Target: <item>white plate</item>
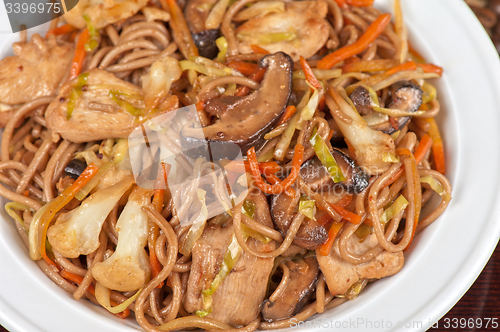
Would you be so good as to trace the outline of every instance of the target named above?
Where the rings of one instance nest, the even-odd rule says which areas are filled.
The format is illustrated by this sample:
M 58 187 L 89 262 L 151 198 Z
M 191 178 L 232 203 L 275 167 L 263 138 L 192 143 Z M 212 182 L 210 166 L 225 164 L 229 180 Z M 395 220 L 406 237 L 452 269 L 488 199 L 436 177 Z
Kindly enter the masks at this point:
M 407 253 L 405 265 L 400 273 L 370 285 L 359 298 L 321 315 L 314 316 L 309 324 L 329 328 L 358 331 L 420 331 L 428 328 L 448 311 L 470 287 L 488 260 L 499 238 L 500 231 L 499 200 L 500 138 L 500 65 L 497 54 L 485 32 L 463 1 L 451 0 L 402 0 L 404 13 L 412 43 L 429 61 L 443 66 L 446 74 L 437 82 L 439 97 L 444 110 L 439 117 L 445 142 L 448 173 L 454 188 L 451 204 L 443 216 L 416 238 L 412 249 Z M 42 273 L 30 259 L 10 220 L 4 213 L 5 220 L 0 221 L 0 322 L 11 331 L 39 332 L 96 331 L 135 331 L 139 327 L 132 321 L 121 321 L 107 314 L 101 309 L 84 301 L 76 302 Z M 0 58 L 8 53 L 15 37 L 3 34 L 0 44 Z M 376 5 L 387 12 L 392 9 L 392 0 L 377 0 Z

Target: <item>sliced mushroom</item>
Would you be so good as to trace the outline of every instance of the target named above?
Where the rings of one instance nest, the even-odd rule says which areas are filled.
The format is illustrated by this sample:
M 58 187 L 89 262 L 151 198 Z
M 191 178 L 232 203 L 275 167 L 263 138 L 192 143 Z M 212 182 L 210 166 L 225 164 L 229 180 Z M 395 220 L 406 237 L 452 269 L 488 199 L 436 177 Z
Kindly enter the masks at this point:
M 275 226 L 282 234 L 286 234 L 289 228 L 293 218 L 298 211 L 299 199 L 300 199 L 299 195 L 295 195 L 295 197 L 290 197 L 284 193 L 273 196 L 271 204 L 271 213 Z M 293 243 L 298 246 L 310 250 L 314 250 L 326 241 L 328 236 L 328 232 L 326 228 L 315 220 L 305 218 L 297 233 L 294 238 Z
M 218 50 L 215 41 L 220 35 L 219 29 L 213 29 L 205 30 L 205 21 L 209 14 L 211 9 L 218 0 L 188 0 L 184 10 L 186 21 L 191 32 L 192 36 L 201 56 L 212 59 L 217 56 Z
M 332 153 L 346 180 L 338 183 L 334 183 L 332 178 L 325 167 L 323 165 L 316 157 L 303 164 L 301 168 L 300 173 L 306 184 L 314 191 L 322 190 L 325 191 L 329 191 L 333 190 L 334 192 L 343 191 L 342 188 L 348 192 L 357 194 L 363 191 L 368 185 L 369 176 L 350 158 L 339 149 L 333 148 Z
M 86 162 L 78 159 L 74 159 L 68 163 L 64 170 L 66 175 L 76 180 L 81 174 L 85 169 L 87 166 Z
M 417 84 L 411 81 L 404 80 L 395 83 L 389 87 L 389 93 L 390 99 L 388 103 L 388 108 L 396 109 L 408 112 L 416 112 L 422 103 L 422 96 L 423 92 Z M 373 113 L 374 111 L 371 105 L 371 99 L 369 93 L 366 88 L 362 86 L 359 86 L 351 92 L 350 98 L 355 106 L 359 114 L 363 116 Z M 397 125 L 397 129 L 388 121 L 371 125 L 371 128 L 377 130 L 390 134 L 403 128 L 407 124 L 411 117 L 399 117 L 394 119 L 394 121 Z
M 202 128 L 202 132 L 191 124 L 184 126 L 181 131 L 181 145 L 192 157 L 205 156 L 207 149 L 211 149 L 212 159 L 227 158 L 233 159 L 238 152 L 239 148 L 244 155 L 251 146 L 258 150 L 265 144 L 264 135 L 271 130 L 282 114 L 287 104 L 291 89 L 293 63 L 290 57 L 284 53 L 279 52 L 260 59 L 260 67 L 267 67 L 267 71 L 259 89 L 248 95 L 234 100 L 230 105 L 221 101 L 221 109 L 210 111 L 221 116 L 214 124 Z M 216 100 L 209 103 L 216 104 Z
M 307 302 L 316 286 L 319 272 L 319 266 L 315 257 L 310 256 L 302 259 L 284 262 L 290 271 L 290 281 L 281 294 L 274 303 L 267 300 L 264 301 L 261 309 L 263 319 L 268 322 L 271 322 L 288 318 L 299 312 Z

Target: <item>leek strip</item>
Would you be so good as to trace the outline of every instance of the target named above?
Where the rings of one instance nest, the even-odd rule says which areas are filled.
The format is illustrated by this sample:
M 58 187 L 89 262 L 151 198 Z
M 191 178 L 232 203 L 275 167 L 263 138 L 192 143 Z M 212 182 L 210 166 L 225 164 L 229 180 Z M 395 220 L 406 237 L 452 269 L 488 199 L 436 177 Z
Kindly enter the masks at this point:
M 114 314 L 118 314 L 118 313 L 122 312 L 128 308 L 128 306 L 132 304 L 138 296 L 142 290 L 142 288 L 137 291 L 133 296 L 129 298 L 125 301 L 113 307 L 110 302 L 110 296 L 111 292 L 110 289 L 97 282 L 95 288 L 95 295 L 96 299 L 100 305 L 110 312 Z
M 409 203 L 402 194 L 393 202 L 393 204 L 383 211 L 383 212 L 380 216 L 380 223 L 385 224 L 390 220 L 396 215 L 402 211 L 407 207 Z
M 440 182 L 433 177 L 431 176 L 425 176 L 420 178 L 420 182 L 428 184 L 431 188 L 433 190 L 441 196 L 443 200 L 447 201 L 451 201 L 451 197 L 449 193 L 445 191 L 444 187 L 442 186 Z
M 188 232 L 186 239 L 182 245 L 179 249 L 179 252 L 187 257 L 190 254 L 195 243 L 201 236 L 203 232 L 208 216 L 208 212 L 205 200 L 206 193 L 203 189 L 198 189 L 197 192 L 198 199 L 200 200 L 202 206 L 200 212 L 193 223 Z
M 335 159 L 329 150 L 327 144 L 323 140 L 316 130 L 315 130 L 310 140 L 310 142 L 318 158 L 328 171 L 334 182 L 337 183 L 346 180 L 340 168 L 336 162 Z
M 15 220 L 27 231 L 28 231 L 25 226 L 23 218 L 17 214 L 18 213 L 13 210 L 25 211 L 30 209 L 31 208 L 21 203 L 15 202 L 10 202 L 5 205 L 5 211 Z

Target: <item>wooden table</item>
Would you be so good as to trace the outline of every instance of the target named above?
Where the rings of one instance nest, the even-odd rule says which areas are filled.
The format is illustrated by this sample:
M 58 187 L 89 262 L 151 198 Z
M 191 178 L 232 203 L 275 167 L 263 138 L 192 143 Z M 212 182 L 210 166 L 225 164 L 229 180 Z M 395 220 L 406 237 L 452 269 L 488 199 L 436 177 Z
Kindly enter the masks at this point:
M 460 301 L 437 323 L 438 327 L 429 329 L 433 332 L 458 331 L 491 331 L 500 330 L 500 246 L 497 246 L 495 251 L 484 270 L 473 285 Z M 460 319 L 465 319 L 465 321 L 470 323 L 474 320 L 473 328 L 460 328 Z M 494 321 L 490 320 L 487 330 L 484 327 L 488 320 L 495 318 L 499 325 L 495 330 L 492 326 Z M 6 329 L 0 326 L 0 332 L 6 332 Z M 479 322 L 482 322 L 482 328 L 478 327 Z M 457 324 L 457 328 L 452 327 Z

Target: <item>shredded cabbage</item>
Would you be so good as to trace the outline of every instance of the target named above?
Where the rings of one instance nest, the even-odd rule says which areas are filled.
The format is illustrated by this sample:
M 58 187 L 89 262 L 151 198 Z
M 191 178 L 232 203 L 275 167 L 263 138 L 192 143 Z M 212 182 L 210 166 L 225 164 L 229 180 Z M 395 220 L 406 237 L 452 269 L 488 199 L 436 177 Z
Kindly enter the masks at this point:
M 346 180 L 340 168 L 336 162 L 335 159 L 329 150 L 327 144 L 323 140 L 319 134 L 315 130 L 310 140 L 310 142 L 318 158 L 328 171 L 334 182 L 337 183 Z
M 403 195 L 400 195 L 388 208 L 384 210 L 382 214 L 380 216 L 380 222 L 384 224 L 386 224 L 390 219 L 391 221 L 392 217 L 396 215 L 402 211 L 407 207 L 409 203 Z

